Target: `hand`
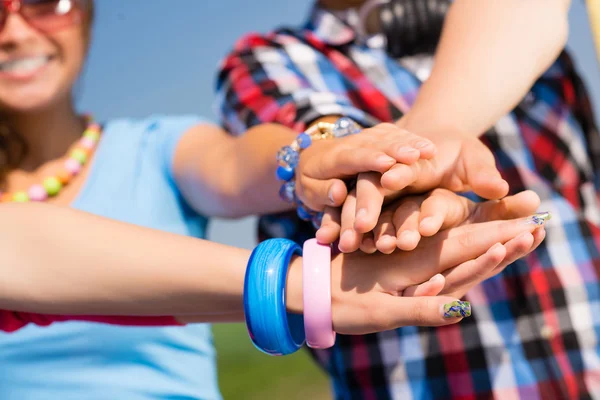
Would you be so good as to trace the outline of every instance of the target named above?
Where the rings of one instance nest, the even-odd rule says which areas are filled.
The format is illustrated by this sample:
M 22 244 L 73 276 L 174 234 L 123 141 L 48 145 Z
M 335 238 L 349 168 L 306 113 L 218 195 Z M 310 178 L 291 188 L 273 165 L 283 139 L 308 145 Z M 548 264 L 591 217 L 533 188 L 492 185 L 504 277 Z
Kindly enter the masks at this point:
M 379 218 L 384 200 L 389 201 L 406 194 L 420 194 L 438 187 L 444 188 L 457 192 L 472 191 L 485 199 L 499 199 L 508 193 L 508 184 L 501 177 L 495 165 L 494 157 L 488 148 L 477 138 L 449 137 L 436 136 L 431 138 L 439 150 L 435 157 L 408 165 L 396 164 L 382 174 L 375 172 L 367 172 L 359 174 L 356 189 L 356 197 L 354 209 L 354 230 L 358 233 L 365 233 L 373 230 Z M 324 243 L 331 243 L 339 237 L 341 210 L 327 206 L 321 228 L 317 233 L 317 238 Z
M 385 172 L 398 163 L 410 165 L 418 161 L 432 158 L 436 152 L 436 148 L 431 141 L 412 134 L 392 124 L 380 124 L 375 127 L 366 129 L 359 134 L 333 140 L 322 140 L 316 141 L 309 147 L 301 153 L 299 163 L 296 169 L 296 188 L 297 194 L 301 201 L 313 210 L 322 211 L 327 207 L 340 207 L 347 197 L 347 188 L 343 179 L 353 177 L 362 172 L 373 171 L 380 174 Z
M 474 202 L 464 197 L 445 189 L 436 189 L 426 195 L 422 196 L 409 196 L 401 199 L 387 207 L 382 213 L 374 230 L 363 235 L 360 249 L 367 253 L 372 253 L 378 250 L 386 254 L 390 254 L 397 248 L 407 251 L 413 250 L 418 244 L 422 237 L 430 237 L 442 230 L 470 223 L 519 218 L 530 215 L 536 211 L 540 204 L 540 199 L 534 191 L 525 191 L 503 199 L 484 202 Z M 347 252 L 356 250 L 356 238 L 352 235 L 352 241 L 340 242 L 340 250 Z M 347 221 L 342 220 L 342 230 L 346 231 L 346 227 L 352 227 L 352 218 Z
M 462 315 L 445 316 L 443 312 L 445 304 L 453 304 L 473 286 L 490 277 L 501 272 L 508 264 L 532 251 L 544 238 L 543 222 L 538 226 L 533 217 L 505 221 L 498 221 L 466 225 L 441 232 L 432 237 L 423 239 L 414 251 L 408 252 L 396 252 L 391 255 L 354 253 L 337 255 L 332 261 L 332 305 L 334 330 L 343 334 L 364 334 L 393 329 L 403 326 L 438 326 L 452 324 L 462 320 Z M 301 265 L 293 263 L 288 276 L 288 309 L 301 312 L 302 297 L 301 280 Z M 440 273 L 446 278 L 446 284 L 439 296 L 420 296 L 410 289 Z M 470 307 L 464 304 L 465 315 L 470 315 Z

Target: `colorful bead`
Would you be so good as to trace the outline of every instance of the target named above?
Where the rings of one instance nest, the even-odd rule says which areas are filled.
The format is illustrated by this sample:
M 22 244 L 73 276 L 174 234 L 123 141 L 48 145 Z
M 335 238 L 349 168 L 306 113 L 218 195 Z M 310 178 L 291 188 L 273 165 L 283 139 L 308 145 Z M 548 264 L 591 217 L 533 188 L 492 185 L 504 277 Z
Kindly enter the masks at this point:
M 86 129 L 83 134 L 83 137 L 88 138 L 94 141 L 98 141 L 100 137 L 100 127 L 96 125 L 92 125 Z
M 58 194 L 62 188 L 62 183 L 55 177 L 49 177 L 44 180 L 43 185 L 46 191 L 49 196 L 54 196 Z
M 338 138 L 359 133 L 361 130 L 360 126 L 351 119 L 347 117 L 343 117 L 338 119 L 334 125 L 333 131 L 333 135 Z
M 289 146 L 284 146 L 277 154 L 277 160 L 279 163 L 281 165 L 289 167 L 294 168 L 296 167 L 299 161 L 299 153 L 293 149 Z
M 96 145 L 96 141 L 88 137 L 84 137 L 80 140 L 79 145 L 83 148 L 89 150 L 93 150 Z
M 309 211 L 301 204 L 299 204 L 297 208 L 297 214 L 299 217 L 301 219 L 305 221 L 311 221 L 311 220 L 313 216 L 310 211 Z
M 56 175 L 56 178 L 60 181 L 62 185 L 64 185 L 68 184 L 71 180 L 73 176 L 70 171 L 63 167 L 63 169 L 59 170 Z
M 77 160 L 82 165 L 86 163 L 88 158 L 88 155 L 82 149 L 76 148 L 70 154 L 70 158 Z
M 312 139 L 311 136 L 306 133 L 299 134 L 296 140 L 298 144 L 300 149 L 305 149 L 309 147 L 312 143 Z
M 284 181 L 288 181 L 295 177 L 295 170 L 292 168 L 279 165 L 276 171 L 276 175 L 278 179 Z
M 68 171 L 73 175 L 74 175 L 78 174 L 81 170 L 82 166 L 81 165 L 77 160 L 70 158 L 66 160 L 64 164 L 64 168 Z
M 32 186 L 31 186 L 28 191 L 28 195 L 30 200 L 33 201 L 41 202 L 46 200 L 48 196 L 46 189 L 41 185 L 37 184 Z
M 29 197 L 27 193 L 22 191 L 20 191 L 13 194 L 13 201 L 15 202 L 24 203 L 29 201 Z
M 10 193 L 3 193 L 1 197 L 0 198 L 0 202 L 8 202 L 12 201 L 13 197 L 14 196 Z
M 319 229 L 322 223 L 323 215 L 323 213 L 322 212 L 318 212 L 314 217 L 313 215 L 312 221 L 311 219 L 312 224 L 315 229 Z
M 285 201 L 289 203 L 294 203 L 295 201 L 295 183 L 294 181 L 290 181 L 285 183 L 281 186 L 279 193 L 280 198 Z

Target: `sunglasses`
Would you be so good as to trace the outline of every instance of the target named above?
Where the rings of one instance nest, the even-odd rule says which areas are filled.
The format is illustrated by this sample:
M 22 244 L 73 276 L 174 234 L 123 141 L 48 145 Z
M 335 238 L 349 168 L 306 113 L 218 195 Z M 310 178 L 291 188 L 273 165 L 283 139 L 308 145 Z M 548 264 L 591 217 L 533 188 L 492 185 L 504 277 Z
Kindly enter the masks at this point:
M 0 0 L 0 32 L 4 27 L 10 13 L 17 13 L 32 27 L 44 32 L 53 32 L 70 26 L 80 21 L 80 12 L 83 0 Z

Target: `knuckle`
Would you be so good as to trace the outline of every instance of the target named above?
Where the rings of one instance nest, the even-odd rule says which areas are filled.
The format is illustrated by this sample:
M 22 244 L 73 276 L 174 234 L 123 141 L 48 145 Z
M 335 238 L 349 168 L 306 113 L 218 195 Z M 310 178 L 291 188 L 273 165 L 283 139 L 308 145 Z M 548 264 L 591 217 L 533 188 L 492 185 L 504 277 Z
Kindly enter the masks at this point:
M 427 304 L 429 303 L 429 299 L 423 299 L 420 301 L 416 301 L 410 309 L 410 317 L 414 324 L 418 326 L 427 325 Z

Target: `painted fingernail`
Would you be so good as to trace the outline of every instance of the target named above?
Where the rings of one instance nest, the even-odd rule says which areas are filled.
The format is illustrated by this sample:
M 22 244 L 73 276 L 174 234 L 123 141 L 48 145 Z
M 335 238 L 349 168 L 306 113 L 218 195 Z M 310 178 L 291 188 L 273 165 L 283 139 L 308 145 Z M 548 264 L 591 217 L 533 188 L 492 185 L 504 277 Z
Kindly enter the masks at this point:
M 432 143 L 427 141 L 419 141 L 415 143 L 414 147 L 418 149 L 422 149 L 432 145 Z
M 471 306 L 470 302 L 466 301 L 454 301 L 450 303 L 444 304 L 443 309 L 443 317 L 447 319 L 452 318 L 465 318 L 471 316 Z
M 551 213 L 549 212 L 541 212 L 532 215 L 524 220 L 524 224 L 530 225 L 532 224 L 538 226 L 543 226 L 547 221 L 551 219 Z

